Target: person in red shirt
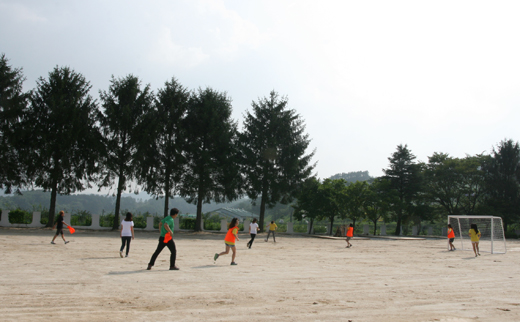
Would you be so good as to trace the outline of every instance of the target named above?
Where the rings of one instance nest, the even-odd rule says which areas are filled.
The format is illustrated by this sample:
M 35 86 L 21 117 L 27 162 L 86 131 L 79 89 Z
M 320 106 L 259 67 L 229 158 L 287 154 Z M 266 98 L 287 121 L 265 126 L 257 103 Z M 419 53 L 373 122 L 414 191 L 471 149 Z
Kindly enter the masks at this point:
M 352 245 L 349 241 L 353 236 L 353 232 L 354 228 L 352 223 L 351 223 L 348 228 L 346 234 L 346 240 L 347 244 L 346 248 L 350 248 Z
M 231 222 L 228 227 L 228 231 L 225 237 L 225 251 L 220 253 L 215 253 L 214 257 L 214 261 L 216 261 L 217 260 L 219 256 L 223 255 L 228 254 L 230 249 L 231 249 L 233 253 L 232 256 L 232 260 L 231 265 L 238 265 L 235 261 L 236 253 L 235 241 L 239 241 L 238 235 L 238 231 L 239 227 L 238 226 L 239 222 L 238 218 L 233 218 Z
M 455 236 L 454 231 L 451 225 L 452 224 L 448 224 L 448 235 L 447 235 L 449 243 L 450 248 L 449 251 L 455 251 L 456 249 L 454 245 L 453 246 L 453 242 L 455 238 Z

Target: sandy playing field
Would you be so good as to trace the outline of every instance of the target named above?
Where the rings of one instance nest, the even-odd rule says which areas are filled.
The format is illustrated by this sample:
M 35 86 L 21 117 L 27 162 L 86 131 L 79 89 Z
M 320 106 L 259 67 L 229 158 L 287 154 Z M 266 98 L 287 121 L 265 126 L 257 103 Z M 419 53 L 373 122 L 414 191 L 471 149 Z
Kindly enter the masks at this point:
M 343 240 L 313 238 L 300 236 L 279 235 L 276 244 L 263 242 L 264 234 L 259 235 L 251 250 L 246 248 L 248 234 L 239 235 L 237 266 L 229 266 L 231 256 L 221 256 L 214 265 L 213 254 L 224 250 L 223 234 L 178 232 L 174 238 L 178 250 L 177 265 L 180 271 L 169 271 L 169 252 L 166 247 L 151 271 L 145 269 L 157 243 L 158 233 L 137 232 L 128 258 L 119 258 L 120 237 L 118 232 L 77 231 L 73 236 L 66 232 L 66 238 L 72 242 L 66 245 L 59 238 L 56 245 L 50 244 L 54 232 L 49 229 L 0 229 L 0 321 L 322 321 L 520 321 L 520 241 L 508 241 L 508 254 L 484 254 L 476 259 L 470 251 L 447 252 L 445 240 L 359 240 L 353 239 L 353 248 L 347 249 Z

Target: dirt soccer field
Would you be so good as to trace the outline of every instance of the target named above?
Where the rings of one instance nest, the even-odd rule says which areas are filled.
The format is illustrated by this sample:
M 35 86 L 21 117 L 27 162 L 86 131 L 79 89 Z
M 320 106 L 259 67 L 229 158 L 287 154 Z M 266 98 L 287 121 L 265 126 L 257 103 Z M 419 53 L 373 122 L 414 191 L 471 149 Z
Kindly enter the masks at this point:
M 166 247 L 151 271 L 145 269 L 157 243 L 158 233 L 137 232 L 128 258 L 119 258 L 120 237 L 118 232 L 77 231 L 74 235 L 65 234 L 70 243 L 66 245 L 59 238 L 56 245 L 50 244 L 54 232 L 48 229 L 0 229 L 0 320 L 7 321 L 356 321 L 520 321 L 520 242 L 508 241 L 508 252 L 504 255 L 483 253 L 478 259 L 469 251 L 447 252 L 445 240 L 436 239 L 426 240 L 352 240 L 353 248 L 347 249 L 343 240 L 325 239 L 298 236 L 280 235 L 276 243 L 263 241 L 265 234 L 259 236 L 251 249 L 245 248 L 249 235 L 241 233 L 238 245 L 237 266 L 230 266 L 231 256 L 221 256 L 214 265 L 213 254 L 224 250 L 223 234 L 178 232 L 174 237 L 178 251 L 177 264 L 179 271 L 169 271 L 169 252 Z

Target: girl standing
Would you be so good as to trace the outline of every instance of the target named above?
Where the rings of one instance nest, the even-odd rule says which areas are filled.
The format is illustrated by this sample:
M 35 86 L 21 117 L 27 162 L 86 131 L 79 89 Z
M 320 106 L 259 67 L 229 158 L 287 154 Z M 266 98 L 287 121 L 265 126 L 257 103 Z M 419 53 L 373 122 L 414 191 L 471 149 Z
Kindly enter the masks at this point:
M 130 243 L 131 239 L 134 239 L 134 223 L 132 219 L 132 215 L 129 211 L 126 215 L 126 217 L 121 223 L 120 238 L 121 236 L 122 244 L 120 250 L 120 256 L 122 259 L 123 255 L 123 251 L 125 247 L 125 243 L 126 245 L 126 256 L 124 257 L 128 257 L 130 247 Z
M 236 251 L 235 241 L 239 241 L 238 234 L 238 227 L 239 221 L 237 218 L 233 218 L 231 222 L 228 227 L 228 231 L 225 238 L 225 247 L 226 245 L 225 251 L 220 253 L 221 254 L 215 253 L 214 257 L 214 261 L 215 261 L 222 255 L 228 254 L 230 249 L 231 249 L 233 253 L 232 256 L 232 261 L 230 265 L 238 265 L 235 263 Z
M 347 244 L 346 248 L 350 248 L 352 245 L 349 241 L 353 236 L 353 232 L 354 228 L 352 222 L 349 226 L 349 227 L 346 234 L 346 240 Z
M 479 249 L 479 241 L 481 237 L 481 234 L 479 230 L 478 229 L 476 224 L 471 224 L 471 227 L 469 231 L 469 236 L 471 239 L 472 244 L 475 255 L 475 257 L 480 256 Z
M 249 231 L 251 238 L 249 242 L 247 243 L 247 247 L 250 249 L 255 238 L 259 229 L 259 227 L 257 223 L 257 219 L 255 217 L 249 227 Z
M 452 224 L 448 224 L 448 233 L 447 237 L 449 241 L 449 245 L 450 247 L 449 251 L 455 251 L 456 249 L 453 244 L 453 243 L 455 236 L 454 231 L 451 225 Z

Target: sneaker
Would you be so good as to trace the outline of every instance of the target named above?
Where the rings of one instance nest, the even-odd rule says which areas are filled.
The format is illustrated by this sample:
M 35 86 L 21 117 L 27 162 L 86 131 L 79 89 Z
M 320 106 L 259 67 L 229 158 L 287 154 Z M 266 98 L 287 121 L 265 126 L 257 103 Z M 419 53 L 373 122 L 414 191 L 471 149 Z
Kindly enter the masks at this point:
M 151 270 L 152 266 L 153 265 L 148 265 L 147 268 L 147 270 Z
M 218 259 L 219 255 L 218 253 L 215 253 L 214 257 L 214 261 L 216 261 Z
M 120 251 L 120 257 L 123 258 L 123 253 L 124 252 Z
M 478 256 L 480 256 L 480 253 L 478 253 Z
M 69 243 L 69 241 L 65 241 L 65 244 Z
M 128 257 L 128 254 L 126 254 L 125 257 Z
M 456 249 L 454 246 L 453 250 L 455 251 Z
M 53 241 L 51 241 L 51 244 L 57 244 Z
M 179 268 L 175 266 L 174 267 L 170 267 L 169 270 L 179 270 Z
M 265 239 L 263 240 L 266 242 L 269 240 Z
M 237 265 L 237 263 L 233 262 L 232 261 L 230 265 Z

